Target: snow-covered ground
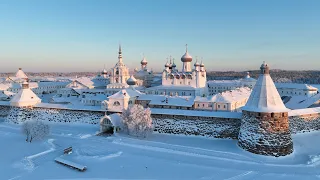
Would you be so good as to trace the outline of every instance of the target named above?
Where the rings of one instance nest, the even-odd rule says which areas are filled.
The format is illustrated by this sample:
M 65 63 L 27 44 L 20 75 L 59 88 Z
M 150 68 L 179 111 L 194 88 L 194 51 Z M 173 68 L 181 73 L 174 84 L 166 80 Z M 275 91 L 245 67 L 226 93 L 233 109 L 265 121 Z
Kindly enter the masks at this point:
M 127 179 L 181 179 L 186 180 L 190 179 L 209 180 L 224 179 L 229 180 L 252 179 L 320 179 L 320 131 L 307 134 L 299 134 L 294 136 L 294 152 L 291 156 L 277 158 L 254 155 L 238 148 L 236 140 L 228 140 L 188 136 L 158 134 L 154 134 L 147 139 L 141 140 L 132 138 L 122 135 L 117 135 L 108 137 L 94 136 L 99 128 L 98 126 L 78 124 L 71 125 L 51 124 L 51 134 L 46 140 L 29 143 L 25 142 L 25 136 L 21 134 L 20 126 L 3 123 L 0 124 L 0 166 L 1 170 L 0 179 L 48 179 L 94 180 Z M 87 171 L 81 172 L 66 167 L 53 161 L 60 156 L 70 161 L 87 166 Z M 63 148 L 73 146 L 73 154 L 63 156 Z

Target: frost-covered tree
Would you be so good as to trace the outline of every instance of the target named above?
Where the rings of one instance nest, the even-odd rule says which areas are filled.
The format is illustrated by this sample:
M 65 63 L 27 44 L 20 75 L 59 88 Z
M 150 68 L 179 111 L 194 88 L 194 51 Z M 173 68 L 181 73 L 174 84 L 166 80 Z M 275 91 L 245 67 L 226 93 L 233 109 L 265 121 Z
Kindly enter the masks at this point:
M 123 130 L 127 133 L 132 136 L 145 138 L 146 137 L 153 132 L 152 123 L 151 112 L 149 108 L 145 109 L 142 105 L 136 104 L 124 110 L 123 111 L 121 116 L 123 125 Z
M 49 125 L 46 124 L 41 121 L 37 120 L 32 120 L 28 121 L 25 121 L 22 126 L 22 131 L 26 136 L 26 141 L 31 143 L 32 141 L 33 140 L 38 139 L 42 139 L 46 136 L 48 135 L 50 130 Z

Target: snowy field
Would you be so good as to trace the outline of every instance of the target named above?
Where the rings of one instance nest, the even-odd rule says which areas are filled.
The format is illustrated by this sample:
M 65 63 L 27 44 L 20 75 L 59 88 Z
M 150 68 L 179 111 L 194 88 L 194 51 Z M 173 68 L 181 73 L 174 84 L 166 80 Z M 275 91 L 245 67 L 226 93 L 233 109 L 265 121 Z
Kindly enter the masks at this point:
M 46 140 L 29 143 L 25 142 L 25 136 L 21 134 L 20 126 L 0 122 L 0 166 L 1 170 L 0 179 L 25 179 L 40 180 L 44 179 L 51 180 L 88 180 L 137 179 L 141 180 L 148 179 L 180 179 L 187 180 L 191 179 L 208 180 L 224 179 L 229 180 L 254 179 L 270 179 L 274 180 L 283 179 L 320 179 L 320 155 L 320 138 L 320 131 L 302 135 L 300 134 L 294 136 L 294 152 L 291 156 L 277 158 L 254 155 L 244 151 L 237 147 L 236 140 L 225 140 L 200 137 L 154 134 L 146 140 L 141 140 L 119 135 L 108 137 L 94 136 L 99 126 L 77 124 L 73 125 L 50 124 L 51 128 L 51 134 Z M 60 156 L 73 162 L 87 166 L 87 171 L 81 172 L 69 168 L 54 162 L 55 158 Z M 63 148 L 73 146 L 73 154 L 63 156 Z

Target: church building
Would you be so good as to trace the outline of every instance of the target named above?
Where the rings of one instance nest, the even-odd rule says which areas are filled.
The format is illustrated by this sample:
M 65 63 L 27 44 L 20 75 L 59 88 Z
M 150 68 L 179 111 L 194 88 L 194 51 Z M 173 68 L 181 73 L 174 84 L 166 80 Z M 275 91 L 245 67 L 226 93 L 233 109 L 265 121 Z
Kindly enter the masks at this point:
M 197 59 L 195 63 L 194 62 L 194 67 L 195 68 L 191 69 L 192 57 L 189 53 L 186 44 L 186 50 L 185 54 L 181 57 L 182 67 L 181 71 L 178 70 L 174 60 L 170 56 L 170 63 L 167 62 L 165 65 L 165 68 L 162 73 L 162 85 L 154 87 L 149 88 L 145 91 L 149 94 L 169 95 L 188 96 L 205 96 L 206 80 L 206 72 L 205 67 L 203 63 L 199 63 Z

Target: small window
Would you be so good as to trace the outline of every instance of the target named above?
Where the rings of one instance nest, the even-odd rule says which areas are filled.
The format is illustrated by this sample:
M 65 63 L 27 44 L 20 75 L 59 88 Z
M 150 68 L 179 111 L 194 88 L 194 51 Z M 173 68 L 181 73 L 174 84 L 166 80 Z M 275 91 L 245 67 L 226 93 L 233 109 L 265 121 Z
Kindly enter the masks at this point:
M 120 103 L 117 101 L 115 101 L 113 105 L 116 106 L 120 106 Z

